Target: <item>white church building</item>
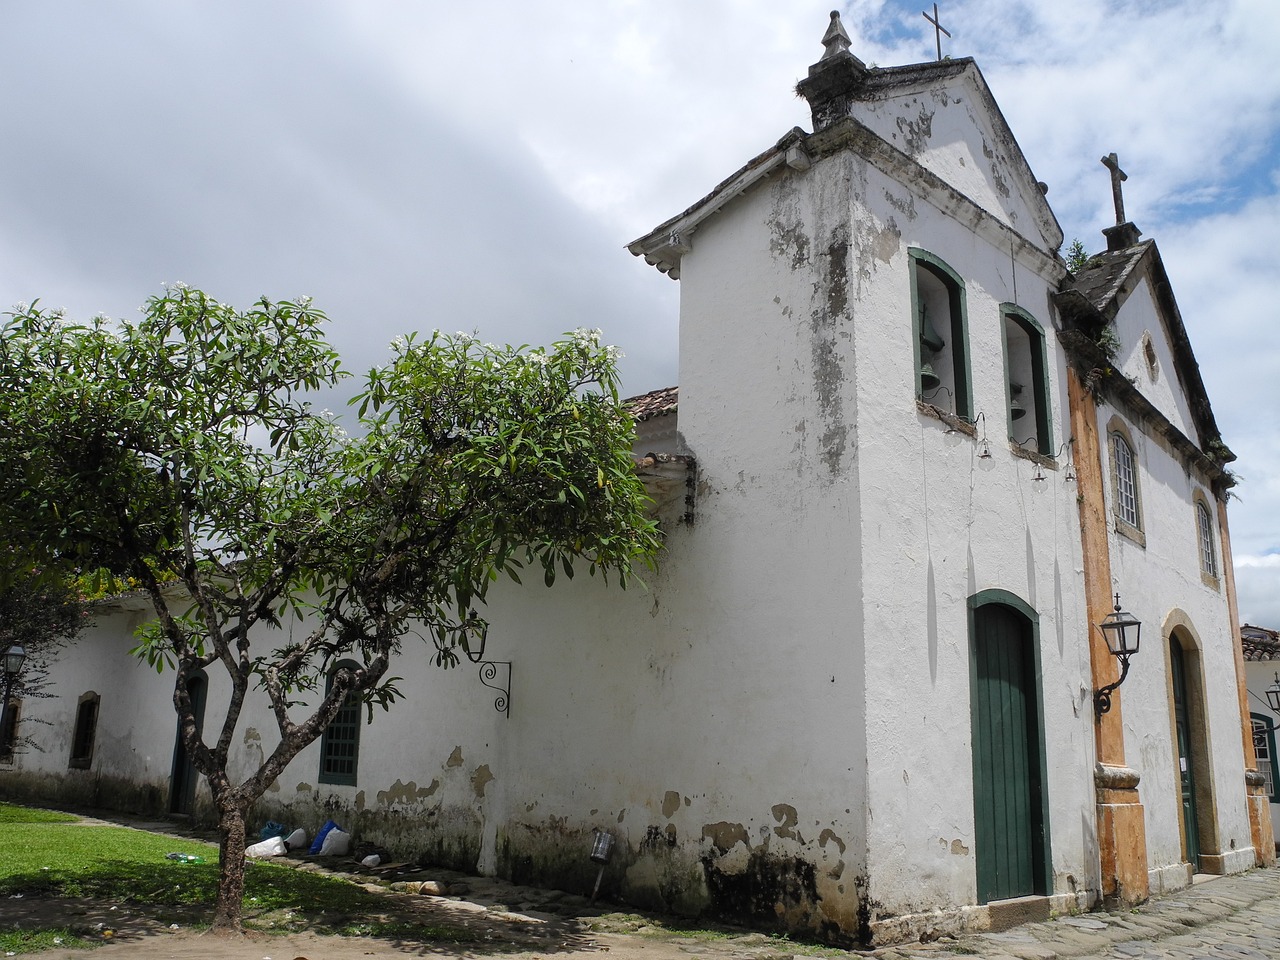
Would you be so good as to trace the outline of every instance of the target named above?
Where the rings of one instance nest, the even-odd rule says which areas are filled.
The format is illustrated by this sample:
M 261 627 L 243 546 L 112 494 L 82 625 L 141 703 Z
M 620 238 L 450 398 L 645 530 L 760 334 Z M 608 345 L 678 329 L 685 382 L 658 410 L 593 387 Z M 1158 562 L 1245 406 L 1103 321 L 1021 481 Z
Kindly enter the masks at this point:
M 1275 860 L 1267 785 L 1257 768 L 1234 595 L 1226 506 L 1232 455 L 1219 435 L 1158 248 L 1124 217 L 1116 158 L 1110 157 L 1118 215 L 1104 251 L 1071 273 L 1061 254 L 1063 233 L 977 66 L 970 58 L 882 68 L 863 65 L 834 13 L 821 57 L 798 87 L 813 109 L 813 132 L 792 129 L 687 209 L 629 246 L 680 287 L 679 386 L 636 399 L 637 459 L 666 531 L 666 551 L 645 589 L 607 590 L 593 580 L 493 590 L 483 683 L 473 668 L 441 671 L 411 645 L 394 667 L 408 700 L 366 722 L 356 711 L 296 759 L 264 799 L 260 816 L 313 828 L 330 816 L 362 838 L 451 867 L 589 893 L 593 830 L 616 838 L 601 895 L 637 906 L 732 920 L 843 944 L 880 944 L 1127 901 Z M 176 746 L 171 680 L 126 655 L 147 610 L 128 596 L 115 601 L 57 670 L 57 697 L 22 706 L 41 747 L 0 761 L 0 795 L 198 814 L 207 801 Z M 1120 619 L 1141 621 L 1141 641 L 1123 676 L 1100 625 Z M 255 766 L 274 727 L 264 700 L 250 706 L 239 761 Z M 217 723 L 223 678 L 209 675 L 206 725 Z

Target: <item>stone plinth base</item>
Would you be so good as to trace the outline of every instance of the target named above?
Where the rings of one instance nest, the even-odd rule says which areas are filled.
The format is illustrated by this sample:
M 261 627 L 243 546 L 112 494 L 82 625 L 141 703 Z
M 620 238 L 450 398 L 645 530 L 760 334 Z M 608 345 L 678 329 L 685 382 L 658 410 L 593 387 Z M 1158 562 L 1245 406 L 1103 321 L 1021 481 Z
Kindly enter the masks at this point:
M 1265 780 L 1254 771 L 1249 771 L 1252 776 L 1246 776 L 1248 795 L 1247 799 L 1252 842 L 1255 855 L 1255 866 L 1274 866 L 1277 861 L 1276 851 L 1277 847 L 1270 811 L 1270 802 L 1265 790 Z
M 1097 823 L 1103 903 L 1107 906 L 1129 906 L 1148 900 L 1150 890 L 1148 873 L 1144 811 L 1137 792 L 1138 774 L 1129 768 L 1099 764 L 1095 771 L 1095 783 L 1097 790 Z

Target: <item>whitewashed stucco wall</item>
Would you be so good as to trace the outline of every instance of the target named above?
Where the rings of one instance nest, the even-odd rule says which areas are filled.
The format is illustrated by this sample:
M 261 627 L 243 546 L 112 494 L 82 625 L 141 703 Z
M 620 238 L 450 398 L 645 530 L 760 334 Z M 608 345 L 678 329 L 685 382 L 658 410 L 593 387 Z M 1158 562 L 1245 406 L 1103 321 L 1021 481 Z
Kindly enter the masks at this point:
M 865 738 L 859 578 L 863 572 L 858 534 L 855 400 L 852 387 L 847 167 L 832 163 L 801 176 L 783 173 L 765 187 L 735 201 L 698 229 L 682 264 L 680 433 L 700 466 L 694 534 L 699 547 L 685 571 L 705 583 L 707 606 L 692 615 L 727 649 L 739 648 L 751 662 L 740 668 L 770 678 L 775 694 L 753 705 L 770 731 L 764 740 L 778 760 L 799 746 L 799 757 L 770 768 L 774 795 L 769 802 L 794 807 L 796 823 L 763 822 L 785 849 L 820 851 L 826 868 L 818 881 L 836 902 L 851 910 L 865 865 Z M 797 779 L 775 775 L 791 767 Z
M 70 802 L 110 804 L 124 800 L 166 805 L 173 766 L 178 723 L 172 705 L 174 674 L 171 669 L 158 672 L 128 653 L 138 643 L 133 632 L 151 617 L 149 603 L 138 595 L 98 604 L 91 610 L 90 623 L 77 640 L 61 651 L 51 672 L 50 699 L 28 699 L 23 702 L 21 734 L 34 740 L 37 748 L 19 753 L 7 771 L 16 776 L 65 777 L 63 798 Z M 90 769 L 68 768 L 80 696 L 91 691 L 100 697 Z M 223 722 L 228 686 L 212 673 L 206 729 Z
M 1143 277 L 1137 284 L 1115 319 L 1116 332 L 1122 347 L 1116 359 L 1119 373 L 1135 384 L 1146 398 L 1185 436 L 1194 441 L 1199 439 L 1183 387 L 1179 381 L 1167 331 L 1161 319 L 1147 279 Z M 1145 344 L 1148 340 L 1156 360 L 1154 374 L 1147 360 Z
M 853 103 L 852 115 L 889 143 L 911 157 L 988 212 L 1040 245 L 1054 249 L 1063 241 L 1060 229 L 1028 200 L 1022 189 L 1035 186 L 1026 182 L 1027 172 L 1018 147 L 1007 129 L 997 129 L 991 110 L 997 109 L 977 79 L 977 68 L 971 65 L 961 74 L 941 84 L 933 77 L 918 84 L 895 87 L 891 92 Z
M 1168 637 L 1179 624 L 1200 652 L 1196 679 L 1204 688 L 1208 747 L 1207 768 L 1212 770 L 1214 819 L 1220 851 L 1229 870 L 1245 869 L 1254 862 L 1245 796 L 1244 764 L 1232 629 L 1222 578 L 1207 584 L 1201 576 L 1194 498 L 1197 492 L 1207 496 L 1211 511 L 1215 503 L 1207 487 L 1190 474 L 1181 458 L 1121 411 L 1105 403 L 1098 408 L 1099 435 L 1105 438 L 1115 417 L 1127 425 L 1133 442 L 1143 543 L 1115 531 L 1111 533 L 1112 577 L 1125 607 L 1144 622 L 1144 644 L 1122 689 L 1127 763 L 1142 775 L 1139 791 L 1145 809 L 1149 863 L 1154 876 L 1182 864 L 1179 779 L 1170 704 L 1171 690 Z M 1158 347 L 1165 340 L 1145 284 L 1136 289 L 1116 316 L 1122 357 L 1142 353 L 1138 340 L 1149 329 Z M 1136 385 L 1177 423 L 1185 414 L 1185 400 L 1175 404 L 1160 391 L 1175 379 L 1167 346 L 1157 352 L 1163 373 L 1153 386 L 1142 362 Z M 1110 481 L 1112 447 L 1104 448 L 1108 512 L 1115 518 L 1114 486 Z M 1219 566 L 1222 561 L 1221 541 L 1214 512 L 1214 539 Z
M 864 539 L 870 769 L 871 890 L 875 899 L 901 910 L 927 911 L 948 903 L 975 903 L 973 774 L 971 754 L 968 598 L 986 589 L 1008 590 L 1039 614 L 1040 663 L 1053 859 L 1053 892 L 1066 894 L 1097 887 L 1094 837 L 1080 828 L 1082 811 L 1091 811 L 1093 742 L 1087 638 L 1084 625 L 1076 490 L 1051 468 L 1044 482 L 1032 481 L 1037 464 L 1014 454 L 1008 443 L 1000 303 L 1017 301 L 1046 328 L 1054 441 L 1066 435 L 1064 378 L 1048 308 L 1048 283 L 1025 262 L 1017 264 L 1017 293 L 1008 251 L 996 249 L 918 197 L 907 203 L 906 188 L 872 172 L 859 216 L 873 224 L 894 224 L 903 240 L 892 256 L 873 262 L 874 276 L 858 327 L 858 353 L 876 361 L 859 366 L 859 461 Z M 920 247 L 943 259 L 964 279 L 975 413 L 982 413 L 978 441 L 946 430 L 946 424 L 916 411 L 908 247 Z M 982 432 L 990 442 L 991 460 L 978 459 Z

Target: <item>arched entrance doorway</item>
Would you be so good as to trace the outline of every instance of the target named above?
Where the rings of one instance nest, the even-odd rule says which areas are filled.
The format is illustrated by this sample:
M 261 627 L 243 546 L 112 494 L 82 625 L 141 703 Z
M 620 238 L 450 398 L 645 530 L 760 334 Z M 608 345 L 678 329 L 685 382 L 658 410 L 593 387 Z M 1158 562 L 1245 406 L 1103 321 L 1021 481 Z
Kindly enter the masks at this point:
M 1170 709 L 1178 788 L 1178 800 L 1183 860 L 1197 872 L 1205 872 L 1205 857 L 1216 860 L 1219 850 L 1214 809 L 1212 772 L 1210 768 L 1209 746 L 1200 651 L 1194 636 L 1184 627 L 1175 627 L 1168 635 Z

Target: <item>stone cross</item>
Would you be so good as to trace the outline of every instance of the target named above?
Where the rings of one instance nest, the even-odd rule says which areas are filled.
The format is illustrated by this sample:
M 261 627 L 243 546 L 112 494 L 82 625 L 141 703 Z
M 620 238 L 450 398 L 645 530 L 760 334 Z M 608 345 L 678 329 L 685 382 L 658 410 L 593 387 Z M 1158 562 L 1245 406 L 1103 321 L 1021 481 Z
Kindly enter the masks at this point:
M 950 38 L 952 37 L 949 31 L 940 24 L 938 7 L 937 3 L 933 3 L 933 15 L 931 18 L 928 12 L 923 12 L 922 16 L 934 26 L 937 49 L 937 61 L 942 60 L 940 35 L 945 34 Z
M 1117 154 L 1113 152 L 1101 158 L 1101 163 L 1110 170 L 1117 226 L 1126 222 L 1121 183 L 1127 180 L 1127 175 L 1119 166 Z

